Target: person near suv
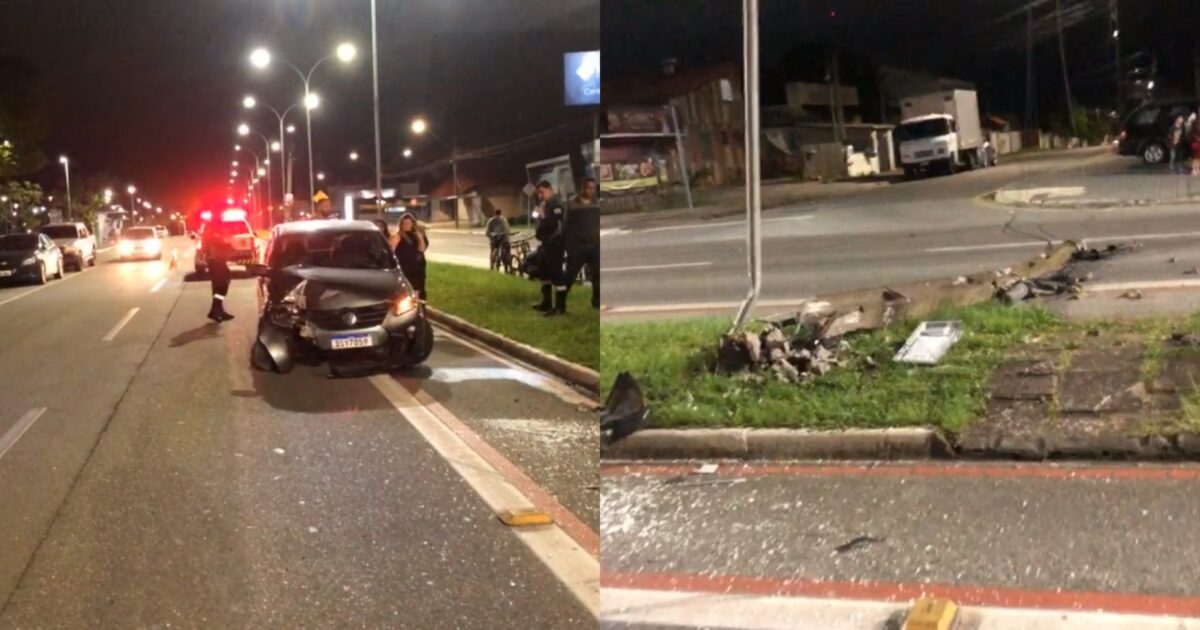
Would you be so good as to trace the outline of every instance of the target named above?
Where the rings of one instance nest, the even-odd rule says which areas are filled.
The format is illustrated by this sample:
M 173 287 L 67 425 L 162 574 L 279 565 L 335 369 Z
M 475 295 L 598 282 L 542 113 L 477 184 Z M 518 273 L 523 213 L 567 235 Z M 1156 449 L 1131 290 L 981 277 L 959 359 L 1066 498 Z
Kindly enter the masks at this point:
M 77 271 L 81 271 L 85 266 L 94 266 L 96 262 L 96 243 L 94 237 L 83 222 L 70 222 L 68 223 L 54 223 L 48 224 L 39 229 L 40 233 L 45 235 L 53 241 L 62 250 L 64 262 Z

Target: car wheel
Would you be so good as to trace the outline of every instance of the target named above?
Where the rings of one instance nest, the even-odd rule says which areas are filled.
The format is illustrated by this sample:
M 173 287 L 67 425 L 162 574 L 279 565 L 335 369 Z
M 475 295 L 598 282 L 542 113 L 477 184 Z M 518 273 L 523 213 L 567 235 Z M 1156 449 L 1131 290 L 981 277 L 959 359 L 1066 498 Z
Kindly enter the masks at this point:
M 96 266 L 97 258 L 97 254 L 93 251 L 91 256 L 88 260 L 87 266 L 92 267 Z M 82 272 L 82 261 L 80 265 L 80 269 Z
M 39 262 L 39 271 L 37 279 L 37 284 L 44 285 L 48 283 L 48 278 L 44 262 Z
M 64 270 L 64 260 L 60 257 L 58 261 L 57 268 L 57 272 L 55 276 L 56 279 L 63 279 L 65 275 Z
M 1162 163 L 1166 158 L 1166 149 L 1160 142 L 1151 142 L 1142 147 L 1141 156 L 1144 162 L 1149 165 L 1154 165 Z

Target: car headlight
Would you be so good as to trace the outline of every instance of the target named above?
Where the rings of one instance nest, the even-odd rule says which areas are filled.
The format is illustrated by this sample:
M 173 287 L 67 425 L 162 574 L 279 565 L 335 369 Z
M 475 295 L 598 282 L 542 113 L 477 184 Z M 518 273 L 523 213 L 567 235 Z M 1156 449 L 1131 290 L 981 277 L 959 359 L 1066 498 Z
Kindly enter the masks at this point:
M 119 243 L 118 249 L 121 254 L 128 254 L 132 252 L 133 247 L 131 243 L 127 241 L 123 241 Z
M 160 242 L 156 240 L 151 240 L 147 242 L 146 249 L 149 251 L 154 252 L 160 250 L 161 246 Z
M 37 260 L 36 257 L 30 257 L 25 259 L 21 262 L 21 266 L 29 266 L 37 264 Z
M 392 302 L 391 314 L 398 316 L 409 312 L 416 308 L 417 303 L 411 294 L 407 294 L 397 299 Z

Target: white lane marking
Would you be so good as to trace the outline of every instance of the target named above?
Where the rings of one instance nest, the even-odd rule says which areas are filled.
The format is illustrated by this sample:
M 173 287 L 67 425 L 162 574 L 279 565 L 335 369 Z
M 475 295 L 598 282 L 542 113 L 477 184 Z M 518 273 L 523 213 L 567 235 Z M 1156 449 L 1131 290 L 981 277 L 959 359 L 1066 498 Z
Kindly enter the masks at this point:
M 697 311 L 735 309 L 741 306 L 741 302 L 707 302 L 705 303 L 688 303 L 645 305 L 618 307 L 612 307 L 602 312 L 602 316 L 609 314 L 636 313 L 653 313 L 683 311 Z M 790 299 L 760 300 L 755 303 L 756 307 L 783 307 L 798 306 L 815 298 L 810 296 Z
M 1143 290 L 1200 288 L 1200 279 L 1181 279 L 1177 280 L 1157 280 L 1088 284 L 1083 285 L 1087 293 L 1126 291 L 1133 289 Z
M 860 600 L 770 596 L 604 588 L 601 621 L 636 625 L 751 630 L 806 628 L 820 628 L 824 630 L 857 630 L 886 627 L 890 615 L 908 608 L 904 603 Z M 1200 619 L 1168 616 L 1012 608 L 966 606 L 961 608 L 958 626 L 987 630 L 1023 629 L 1030 630 L 1200 630 Z
M 736 221 L 710 222 L 675 226 L 668 226 L 642 229 L 630 228 L 629 229 L 639 234 L 668 231 L 695 229 L 701 229 L 718 227 L 743 226 L 746 224 L 745 220 L 740 220 Z M 762 220 L 763 223 L 794 221 L 811 219 L 815 215 L 795 215 L 797 216 L 767 218 Z
M 43 415 L 46 410 L 44 407 L 30 410 L 25 414 L 7 431 L 0 438 L 0 459 L 4 456 L 24 433 Z
M 543 376 L 530 385 L 556 396 L 561 400 L 569 404 L 585 406 L 590 408 L 598 404 L 598 400 L 589 398 L 555 377 L 539 369 L 514 358 L 508 357 L 481 344 L 435 324 L 438 334 L 443 335 L 500 363 L 515 369 Z
M 604 268 L 600 269 L 602 273 L 608 273 L 634 271 L 653 270 L 667 269 L 690 268 L 711 266 L 713 262 L 694 262 L 692 263 L 684 263 L 666 264 Z
M 103 337 L 102 341 L 112 341 L 121 330 L 137 313 L 140 309 L 140 307 L 134 307 Z
M 167 282 L 167 278 L 164 277 L 159 280 L 150 291 L 151 293 L 155 293 L 159 291 Z
M 1032 241 L 1014 242 L 967 246 L 954 246 L 925 249 L 925 253 L 940 253 L 976 251 L 1044 246 L 1051 243 L 1056 245 L 1064 242 L 1060 240 L 1052 241 Z M 1093 237 L 1078 239 L 1086 243 L 1098 242 L 1161 240 L 1200 237 L 1200 231 L 1192 231 L 1188 232 L 1139 234 Z
M 388 375 L 375 375 L 369 379 L 380 392 L 408 421 L 483 500 L 494 513 L 507 509 L 533 509 L 533 503 L 508 481 L 398 382 Z M 511 530 L 556 576 L 594 616 L 599 614 L 600 603 L 599 574 L 599 562 L 565 533 L 557 524 L 527 529 L 515 528 Z
M 62 280 L 50 280 L 47 284 L 39 286 L 9 298 L 0 301 L 0 307 L 29 295 L 72 279 L 81 275 L 89 271 L 86 267 L 84 270 L 69 275 L 65 275 Z

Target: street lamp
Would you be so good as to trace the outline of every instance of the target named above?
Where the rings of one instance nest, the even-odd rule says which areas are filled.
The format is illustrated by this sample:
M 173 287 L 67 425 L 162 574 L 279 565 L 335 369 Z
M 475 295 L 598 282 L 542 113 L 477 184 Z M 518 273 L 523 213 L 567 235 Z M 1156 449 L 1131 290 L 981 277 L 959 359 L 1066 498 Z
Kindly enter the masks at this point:
M 130 198 L 130 208 L 131 212 L 136 212 L 134 208 L 135 198 L 134 196 L 137 191 L 137 187 L 133 185 L 129 185 L 126 190 Z
M 256 170 L 261 176 L 263 173 L 259 163 L 260 159 L 264 159 L 267 166 L 266 177 L 267 175 L 267 187 L 266 206 L 269 210 L 272 197 L 272 188 L 269 167 L 269 159 L 271 143 L 267 137 L 256 131 L 252 132 L 264 141 L 264 154 L 265 158 L 254 152 L 256 160 Z M 238 134 L 242 136 L 248 136 L 252 131 L 248 124 L 243 123 L 238 126 Z M 265 222 L 270 226 L 270 218 Z
M 349 159 L 352 161 L 357 161 L 359 157 L 359 154 L 355 151 L 351 151 L 349 155 Z
M 318 172 L 316 175 L 317 180 L 320 181 L 324 181 L 326 175 L 322 172 Z
M 69 160 L 67 156 L 63 155 L 59 159 L 60 164 L 62 164 L 64 168 L 66 184 L 67 204 L 67 219 L 72 218 L 71 205 L 70 175 Z
M 428 133 L 446 148 L 450 150 L 450 162 L 452 169 L 452 178 L 454 197 L 454 211 L 455 227 L 459 228 L 459 188 L 457 172 L 457 153 L 456 146 L 448 144 L 430 128 L 426 120 L 422 117 L 417 117 L 412 120 L 410 124 L 410 130 L 416 135 L 420 136 Z
M 343 63 L 348 63 L 354 59 L 356 52 L 352 44 L 344 43 L 337 47 L 334 53 L 321 58 L 305 73 L 294 65 L 285 61 L 283 63 L 294 70 L 301 79 L 304 87 L 304 97 L 303 102 L 305 106 L 310 193 L 309 198 L 310 204 L 315 196 L 311 118 L 311 111 L 319 105 L 319 100 L 311 91 L 311 78 L 319 66 L 330 58 L 335 56 Z M 265 48 L 260 47 L 251 52 L 250 61 L 253 66 L 260 69 L 264 69 L 271 64 L 272 58 L 270 51 Z
M 404 158 L 411 158 L 413 152 L 411 148 L 405 148 L 402 154 Z
M 418 117 L 412 121 L 410 126 L 411 130 L 414 134 L 421 135 L 425 133 L 427 129 L 427 122 L 422 118 Z
M 254 96 L 249 95 L 243 98 L 243 106 L 247 109 L 252 109 L 260 105 L 270 111 L 277 119 L 279 126 L 279 141 L 270 143 L 270 150 L 279 152 L 286 157 L 284 150 L 284 125 L 287 115 L 300 104 L 294 104 L 286 109 L 282 113 L 267 103 L 258 103 Z M 291 190 L 287 175 L 287 162 L 285 158 L 281 163 L 280 169 L 281 189 L 281 204 Z M 288 133 L 294 132 L 294 126 L 288 124 L 287 129 Z

